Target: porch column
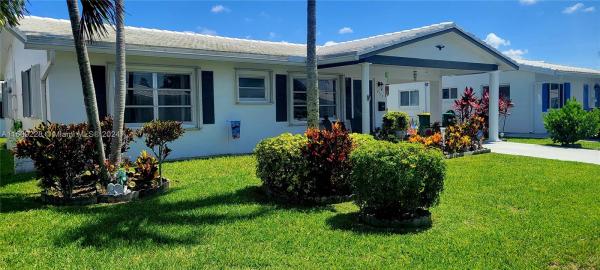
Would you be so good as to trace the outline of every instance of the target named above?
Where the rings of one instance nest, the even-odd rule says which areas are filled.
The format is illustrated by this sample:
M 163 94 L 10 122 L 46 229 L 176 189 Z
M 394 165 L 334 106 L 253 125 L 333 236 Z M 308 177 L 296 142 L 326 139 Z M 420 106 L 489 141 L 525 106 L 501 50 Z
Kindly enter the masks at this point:
M 370 77 L 370 63 L 365 62 L 361 64 L 362 75 L 361 80 L 362 88 L 361 86 L 362 108 L 362 134 L 370 134 L 370 103 L 368 99 L 369 97 L 369 91 L 370 87 L 369 83 Z
M 489 136 L 488 141 L 493 142 L 499 141 L 499 109 L 498 105 L 499 101 L 499 77 L 500 71 L 493 71 L 489 73 Z

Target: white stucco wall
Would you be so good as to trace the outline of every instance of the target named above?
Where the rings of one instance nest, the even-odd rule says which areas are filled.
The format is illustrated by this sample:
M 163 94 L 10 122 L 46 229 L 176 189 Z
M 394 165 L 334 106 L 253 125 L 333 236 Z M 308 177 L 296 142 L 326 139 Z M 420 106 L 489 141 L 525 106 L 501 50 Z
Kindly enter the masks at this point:
M 390 85 L 389 90 L 390 88 L 388 99 L 388 107 L 390 111 L 400 111 L 408 113 L 412 120 L 417 120 L 417 114 L 424 112 L 426 112 L 426 93 L 429 88 L 429 83 L 423 82 L 416 82 L 414 83 L 396 84 Z M 411 90 L 415 90 L 419 91 L 419 106 L 400 106 L 400 99 L 399 95 L 401 91 L 409 91 Z
M 594 97 L 593 86 L 597 79 L 587 78 L 584 76 L 560 76 L 556 75 L 535 73 L 523 70 L 517 71 L 505 71 L 500 73 L 500 85 L 510 85 L 510 92 L 511 98 L 515 106 L 512 110 L 511 115 L 507 118 L 505 131 L 515 133 L 545 133 L 543 122 L 542 102 L 541 83 L 563 83 L 567 82 L 571 83 L 571 96 L 581 102 L 583 101 L 583 84 L 590 84 L 589 100 L 590 108 L 592 108 Z M 473 87 L 479 97 L 481 95 L 482 87 L 489 84 L 489 74 L 475 74 L 477 75 L 457 76 L 448 76 L 443 78 L 443 87 L 446 88 L 454 87 L 458 88 L 458 96 L 460 96 L 466 87 Z M 443 111 L 452 109 L 453 100 L 443 100 Z M 500 119 L 500 129 L 502 129 L 502 119 Z
M 171 158 L 180 158 L 204 155 L 250 153 L 260 140 L 286 132 L 299 133 L 304 132 L 306 127 L 301 125 L 292 125 L 287 122 L 276 122 L 276 107 L 274 101 L 275 86 L 272 87 L 273 103 L 257 105 L 235 104 L 235 68 L 267 69 L 272 70 L 274 74 L 288 74 L 288 72 L 303 72 L 303 67 L 291 67 L 266 65 L 203 61 L 179 59 L 156 58 L 128 56 L 128 66 L 132 68 L 136 66 L 151 66 L 157 69 L 175 67 L 192 70 L 196 68 L 214 72 L 214 89 L 215 123 L 187 129 L 184 136 L 169 146 L 173 149 Z M 49 105 L 51 109 L 50 120 L 54 122 L 82 122 L 86 120 L 81 89 L 81 84 L 74 54 L 69 52 L 57 52 L 54 65 L 49 74 L 50 94 Z M 93 65 L 107 65 L 109 74 L 114 72 L 113 66 L 114 60 L 112 56 L 100 54 L 90 54 L 90 60 Z M 228 120 L 241 120 L 241 138 L 236 140 L 231 139 Z M 133 158 L 138 155 L 141 150 L 146 149 L 143 140 L 138 140 L 132 146 L 128 154 Z M 195 114 L 199 117 L 201 113 L 200 107 L 196 106 Z M 196 96 L 200 94 L 198 89 L 194 89 Z

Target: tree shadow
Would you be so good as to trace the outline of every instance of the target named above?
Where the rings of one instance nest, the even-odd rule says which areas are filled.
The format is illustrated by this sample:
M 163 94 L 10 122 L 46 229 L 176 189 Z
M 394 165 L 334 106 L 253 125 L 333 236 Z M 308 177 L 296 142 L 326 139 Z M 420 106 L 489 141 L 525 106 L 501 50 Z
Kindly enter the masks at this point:
M 359 219 L 359 212 L 354 212 L 352 213 L 341 213 L 327 219 L 326 222 L 332 229 L 336 230 L 340 230 L 349 231 L 359 234 L 417 234 L 428 230 L 431 228 L 431 224 L 425 227 L 408 227 L 404 228 L 400 227 L 394 228 L 390 228 L 376 227 L 362 223 Z
M 26 173 L 16 174 L 6 173 L 0 175 L 0 188 L 11 184 L 14 184 L 26 182 L 33 180 L 36 180 L 36 174 L 34 173 Z
M 34 209 L 40 209 L 46 206 L 40 201 L 39 197 L 39 193 L 2 193 L 0 196 L 0 213 L 10 213 L 24 211 L 28 211 Z
M 217 213 L 210 207 L 256 204 L 255 191 L 254 187 L 247 187 L 231 193 L 219 194 L 198 199 L 175 201 L 161 201 L 159 196 L 151 198 L 124 204 L 106 205 L 99 205 L 88 207 L 64 207 L 56 208 L 56 211 L 72 215 L 79 215 L 87 217 L 89 221 L 82 225 L 67 231 L 56 238 L 54 242 L 58 247 L 73 243 L 77 243 L 83 247 L 92 247 L 100 249 L 123 245 L 151 244 L 166 245 L 190 245 L 199 243 L 206 234 L 208 226 L 246 221 L 270 214 L 276 208 L 257 204 L 257 209 L 244 209 L 241 214 L 236 211 L 228 211 L 224 213 Z M 180 226 L 185 226 L 185 230 L 174 230 Z M 167 235 L 160 230 L 169 231 Z

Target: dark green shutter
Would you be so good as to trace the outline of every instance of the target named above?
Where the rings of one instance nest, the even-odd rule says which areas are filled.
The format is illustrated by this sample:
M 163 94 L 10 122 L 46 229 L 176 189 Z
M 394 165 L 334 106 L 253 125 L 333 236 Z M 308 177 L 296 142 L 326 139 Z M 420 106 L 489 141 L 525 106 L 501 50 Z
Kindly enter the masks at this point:
M 288 114 L 287 105 L 287 75 L 276 74 L 276 93 L 275 97 L 276 107 L 276 122 L 284 122 L 288 121 L 287 114 Z
M 345 78 L 345 111 L 346 119 L 352 119 L 352 79 L 350 78 Z
M 203 124 L 214 124 L 215 122 L 214 90 L 214 86 L 213 71 L 201 71 L 202 89 L 202 106 Z

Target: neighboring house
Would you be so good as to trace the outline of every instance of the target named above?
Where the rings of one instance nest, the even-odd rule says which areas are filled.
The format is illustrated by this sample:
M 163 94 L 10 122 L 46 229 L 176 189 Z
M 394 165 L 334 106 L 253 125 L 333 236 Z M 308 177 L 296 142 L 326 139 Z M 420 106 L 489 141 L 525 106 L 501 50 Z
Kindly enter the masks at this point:
M 516 60 L 519 64 L 519 70 L 500 72 L 500 95 L 510 98 L 516 106 L 511 110 L 511 115 L 507 118 L 505 130 L 507 133 L 522 134 L 542 134 L 546 133 L 543 122 L 543 117 L 549 109 L 562 107 L 567 99 L 572 98 L 583 104 L 584 109 L 600 108 L 600 71 L 591 69 L 566 66 L 546 63 L 541 61 Z M 472 87 L 480 97 L 483 90 L 488 90 L 488 80 L 485 74 L 463 76 L 448 76 L 443 79 L 442 101 L 443 111 L 451 110 L 455 99 L 459 98 L 466 87 Z
M 137 127 L 152 119 L 168 119 L 182 121 L 187 129 L 185 136 L 172 145 L 174 158 L 207 155 L 251 152 L 259 140 L 285 132 L 302 133 L 306 127 L 305 45 L 240 39 L 131 27 L 126 27 L 128 81 L 125 117 L 128 127 Z M 381 118 L 387 107 L 386 85 L 410 82 L 427 82 L 428 87 L 419 99 L 432 114 L 432 121 L 440 121 L 442 110 L 442 77 L 483 73 L 491 87 L 492 98 L 498 98 L 501 71 L 517 70 L 518 64 L 471 34 L 451 23 L 442 23 L 429 26 L 325 46 L 318 47 L 321 115 L 343 121 L 354 131 L 368 133 L 381 124 Z M 48 18 L 26 17 L 17 28 L 0 32 L 0 80 L 6 81 L 9 92 L 5 97 L 10 100 L 8 118 L 22 120 L 26 129 L 41 121 L 70 123 L 86 121 L 82 92 L 69 21 Z M 88 46 L 101 115 L 111 114 L 113 110 L 114 83 L 114 32 Z M 490 138 L 497 140 L 498 119 L 491 119 Z M 240 121 L 241 133 L 237 140 L 232 136 L 231 125 Z M 128 154 L 135 157 L 144 146 L 139 139 Z

